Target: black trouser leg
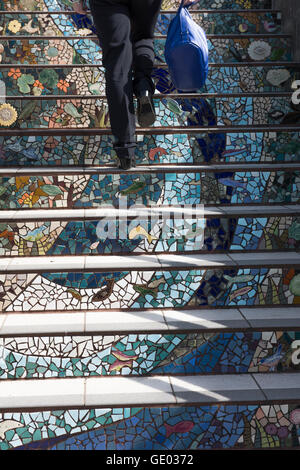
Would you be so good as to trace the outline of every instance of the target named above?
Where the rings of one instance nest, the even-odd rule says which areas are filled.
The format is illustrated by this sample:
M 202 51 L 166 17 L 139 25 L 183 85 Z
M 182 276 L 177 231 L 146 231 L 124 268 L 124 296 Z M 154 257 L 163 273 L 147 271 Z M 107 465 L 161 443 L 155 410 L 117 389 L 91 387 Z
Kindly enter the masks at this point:
M 154 59 L 153 35 L 162 0 L 90 0 L 90 7 L 102 52 L 102 63 L 105 70 L 106 90 L 112 133 L 116 140 L 114 147 L 119 157 L 134 156 L 136 144 L 135 139 L 135 113 L 133 95 L 141 88 L 150 88 L 154 93 L 154 86 L 151 77 Z
M 116 139 L 114 146 L 116 152 L 119 157 L 133 156 L 136 145 L 135 140 L 135 116 L 133 99 L 132 78 L 132 45 L 130 40 L 131 28 L 131 22 L 127 0 L 90 0 L 90 7 L 102 52 L 102 63 L 105 70 L 106 90 L 110 120 L 112 132 Z
M 151 77 L 155 58 L 154 47 L 154 33 L 157 20 L 163 0 L 130 0 L 130 8 L 132 20 L 132 33 L 131 37 L 133 48 L 133 90 L 136 96 L 140 89 L 148 89 L 154 94 L 155 86 Z

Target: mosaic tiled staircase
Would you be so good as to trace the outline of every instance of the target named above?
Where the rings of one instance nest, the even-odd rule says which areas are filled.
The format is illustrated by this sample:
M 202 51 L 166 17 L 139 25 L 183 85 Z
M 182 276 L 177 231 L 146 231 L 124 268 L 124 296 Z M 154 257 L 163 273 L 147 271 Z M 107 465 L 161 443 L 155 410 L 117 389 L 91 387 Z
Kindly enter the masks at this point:
M 1 0 L 0 79 L 6 88 L 4 101 L 17 110 L 10 126 L 0 126 L 0 306 L 0 449 L 197 449 L 299 447 L 300 400 L 299 371 L 292 343 L 300 338 L 300 217 L 299 195 L 300 181 L 299 110 L 291 105 L 291 83 L 299 78 L 299 66 L 290 55 L 291 38 L 281 32 L 281 12 L 272 9 L 271 2 L 246 0 L 202 0 L 189 10 L 194 19 L 206 27 L 210 46 L 210 70 L 206 87 L 197 94 L 179 94 L 170 81 L 163 53 L 168 24 L 179 4 L 176 0 L 164 1 L 155 34 L 156 64 L 152 74 L 156 84 L 157 122 L 149 129 L 137 128 L 137 168 L 126 173 L 112 166 L 114 159 L 105 95 L 101 51 L 95 36 L 83 37 L 88 27 L 95 34 L 89 18 L 72 14 L 67 0 Z M 130 236 L 124 239 L 99 239 L 99 220 L 119 217 L 117 229 L 127 216 Z M 144 236 L 137 228 L 147 218 L 168 212 L 168 216 L 145 228 Z M 127 197 L 131 209 L 119 207 L 120 196 Z M 188 228 L 178 216 L 184 213 Z M 135 203 L 145 206 L 139 213 Z

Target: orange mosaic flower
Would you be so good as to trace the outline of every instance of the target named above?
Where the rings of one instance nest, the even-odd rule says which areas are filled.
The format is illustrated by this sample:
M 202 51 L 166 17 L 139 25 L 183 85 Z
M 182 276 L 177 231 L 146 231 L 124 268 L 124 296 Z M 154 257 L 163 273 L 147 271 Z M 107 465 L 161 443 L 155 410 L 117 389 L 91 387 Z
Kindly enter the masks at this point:
M 20 198 L 18 200 L 19 204 L 24 205 L 22 204 L 28 205 L 31 209 L 32 205 L 32 200 L 34 193 L 34 192 L 29 193 L 31 194 L 26 193 Z
M 66 93 L 67 92 L 67 88 L 71 85 L 65 80 L 61 80 L 63 79 L 59 80 L 58 84 L 57 85 L 58 88 L 62 90 Z
M 17 79 L 23 74 L 21 73 L 19 68 L 17 69 L 11 68 L 9 72 L 8 71 L 8 76 L 13 78 L 15 79 Z
M 38 80 L 36 80 L 33 85 L 33 87 L 37 87 L 41 89 L 44 89 L 44 87 L 42 83 Z

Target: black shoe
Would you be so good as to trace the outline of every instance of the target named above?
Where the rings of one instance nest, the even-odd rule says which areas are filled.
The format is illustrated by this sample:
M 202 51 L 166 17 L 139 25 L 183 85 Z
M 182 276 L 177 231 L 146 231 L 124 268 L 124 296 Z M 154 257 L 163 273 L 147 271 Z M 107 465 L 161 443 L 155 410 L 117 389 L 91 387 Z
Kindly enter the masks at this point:
M 124 158 L 119 158 L 119 167 L 120 169 L 127 170 L 131 168 L 136 166 L 136 164 L 135 157 L 122 157 Z
M 139 91 L 137 98 L 137 116 L 138 122 L 141 127 L 146 127 L 151 126 L 155 122 L 156 118 L 155 108 L 152 97 L 153 95 L 149 90 Z

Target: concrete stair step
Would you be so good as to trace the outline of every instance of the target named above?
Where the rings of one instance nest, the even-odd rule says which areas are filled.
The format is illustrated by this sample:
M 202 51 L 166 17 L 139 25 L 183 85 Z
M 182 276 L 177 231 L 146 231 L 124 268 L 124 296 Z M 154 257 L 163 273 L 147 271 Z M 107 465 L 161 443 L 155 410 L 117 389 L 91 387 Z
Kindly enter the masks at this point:
M 279 268 L 283 266 L 293 268 L 300 266 L 300 253 L 291 251 L 289 252 L 272 251 L 262 253 L 258 252 L 254 253 L 248 252 L 224 254 L 187 254 L 183 255 L 161 254 L 124 255 L 90 256 L 66 256 L 38 257 L 34 256 L 26 257 L 22 257 L 0 258 L 0 273 L 5 275 L 16 273 L 37 273 L 42 272 L 46 273 L 77 272 L 89 272 L 152 271 L 159 270 L 172 271 L 174 270 L 185 271 L 197 269 L 223 269 L 231 267 L 240 269 L 244 268 L 255 267 Z
M 92 407 L 99 408 L 122 407 L 197 406 L 219 404 L 248 404 L 293 403 L 299 399 L 299 381 L 297 373 L 267 374 L 238 374 L 199 376 L 192 376 L 110 377 L 68 378 L 60 379 L 24 380 L 21 387 L 17 387 L 15 381 L 6 380 L 1 384 L 0 395 L 0 412 L 16 411 L 23 412 L 29 410 L 47 410 L 73 408 L 80 409 Z
M 136 131 L 136 135 L 156 135 L 167 134 L 171 135 L 178 134 L 187 134 L 190 136 L 201 133 L 209 133 L 213 134 L 220 133 L 246 133 L 267 132 L 271 133 L 280 132 L 299 132 L 300 128 L 300 124 L 294 123 L 296 124 L 266 124 L 244 125 L 238 125 L 184 126 L 160 126 L 144 128 L 137 127 Z M 32 136 L 74 136 L 78 135 L 82 136 L 103 135 L 111 135 L 111 128 L 90 128 L 82 127 L 72 128 L 68 127 L 62 128 L 44 128 L 10 128 L 8 129 L 0 128 L 0 136 Z
M 288 305 L 276 305 L 271 308 L 256 306 L 252 307 L 212 308 L 167 309 L 123 310 L 64 312 L 57 311 L 16 313 L 12 312 L 5 313 L 1 316 L 0 333 L 0 338 L 9 337 L 7 338 L 34 336 L 51 336 L 72 335 L 80 336 L 95 335 L 100 336 L 139 334 L 175 334 L 241 332 L 276 331 L 300 331 L 300 307 Z
M 99 220 L 103 218 L 112 219 L 116 218 L 123 219 L 127 218 L 132 219 L 138 217 L 151 218 L 149 217 L 168 215 L 173 218 L 192 217 L 204 217 L 205 219 L 218 218 L 264 217 L 289 217 L 298 216 L 300 211 L 300 204 L 280 205 L 272 205 L 254 204 L 250 206 L 240 205 L 233 206 L 231 205 L 225 206 L 225 205 L 213 207 L 213 206 L 198 208 L 194 205 L 174 206 L 159 206 L 122 209 L 123 208 L 108 207 L 80 209 L 43 209 L 15 211 L 16 210 L 4 210 L 0 211 L 0 221 L 3 222 L 7 221 L 11 223 L 47 221 L 70 221 Z
M 30 175 L 34 176 L 39 175 L 61 175 L 77 175 L 86 174 L 90 175 L 95 174 L 104 175 L 109 174 L 161 173 L 174 173 L 178 174 L 186 173 L 191 174 L 203 172 L 214 173 L 221 172 L 232 172 L 271 171 L 277 171 L 294 172 L 300 170 L 300 162 L 288 162 L 284 163 L 266 162 L 240 163 L 233 163 L 191 164 L 163 164 L 157 165 L 153 164 L 149 165 L 139 165 L 128 170 L 122 170 L 114 166 L 104 165 L 106 166 L 83 166 L 71 167 L 25 168 L 14 167 L 8 168 L 0 168 L 0 176 L 25 176 Z

